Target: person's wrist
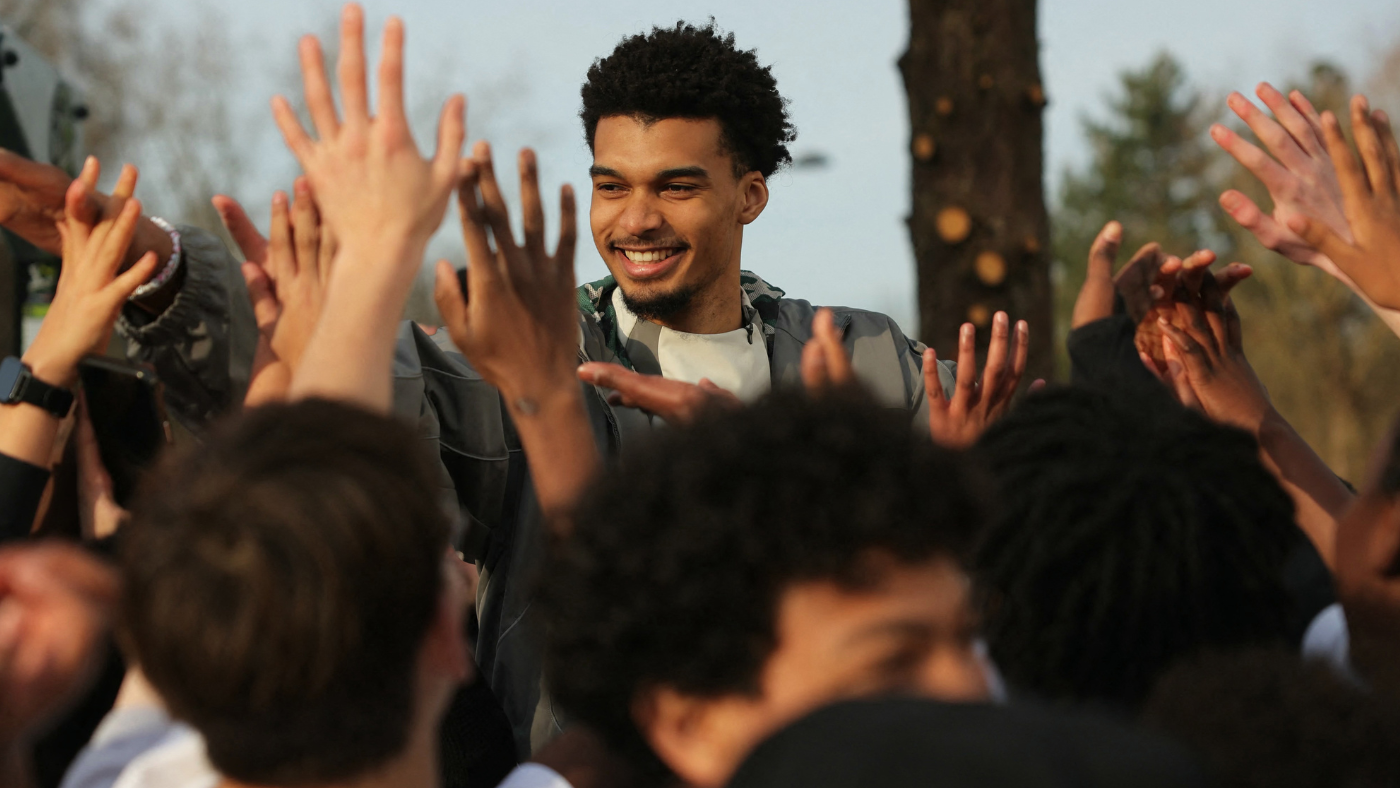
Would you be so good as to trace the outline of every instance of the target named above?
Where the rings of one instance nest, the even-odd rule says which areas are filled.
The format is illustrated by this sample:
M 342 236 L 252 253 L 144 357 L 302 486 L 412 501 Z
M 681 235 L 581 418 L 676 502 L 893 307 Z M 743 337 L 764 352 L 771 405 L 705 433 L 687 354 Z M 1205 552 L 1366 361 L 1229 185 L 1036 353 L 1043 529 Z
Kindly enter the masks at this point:
M 581 388 L 572 368 L 566 368 L 562 368 L 519 381 L 504 381 L 498 387 L 513 418 L 545 421 L 583 409 Z
M 36 342 L 20 359 L 28 367 L 32 376 L 41 382 L 49 385 L 70 389 L 77 384 L 77 363 L 81 358 L 59 352 L 52 352 Z

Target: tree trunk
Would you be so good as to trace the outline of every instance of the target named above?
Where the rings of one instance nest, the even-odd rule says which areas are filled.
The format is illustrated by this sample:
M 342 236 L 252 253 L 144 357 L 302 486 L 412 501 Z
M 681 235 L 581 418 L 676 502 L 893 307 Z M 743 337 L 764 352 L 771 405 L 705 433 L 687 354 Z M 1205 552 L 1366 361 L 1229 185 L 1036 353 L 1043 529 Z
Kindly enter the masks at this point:
M 958 328 L 966 321 L 978 326 L 979 357 L 985 353 L 993 313 L 1005 309 L 1013 320 L 1027 319 L 1032 331 L 1026 380 L 1050 376 L 1053 368 L 1048 218 L 1043 194 L 1042 113 L 1046 101 L 1039 71 L 1035 0 L 910 0 L 910 37 L 908 49 L 899 61 L 908 97 L 911 126 L 912 204 L 908 221 L 917 265 L 921 338 L 947 359 L 955 358 Z

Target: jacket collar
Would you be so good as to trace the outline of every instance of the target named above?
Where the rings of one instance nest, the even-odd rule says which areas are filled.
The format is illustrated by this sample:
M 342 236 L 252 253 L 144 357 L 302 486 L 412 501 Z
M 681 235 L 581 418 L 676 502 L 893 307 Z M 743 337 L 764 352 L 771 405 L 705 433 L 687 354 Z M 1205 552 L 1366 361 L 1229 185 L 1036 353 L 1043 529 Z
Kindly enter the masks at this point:
M 617 315 L 612 301 L 613 291 L 618 287 L 614 277 L 609 276 L 599 280 L 584 284 L 577 289 L 577 301 L 580 312 L 593 319 L 602 331 L 605 346 L 613 353 L 625 368 L 634 369 L 627 355 L 617 327 Z M 779 302 L 785 295 L 784 291 L 769 284 L 756 274 L 740 270 L 740 285 L 746 297 L 743 316 L 746 324 L 752 324 L 755 316 L 761 321 L 767 346 L 771 356 L 772 342 L 779 313 Z

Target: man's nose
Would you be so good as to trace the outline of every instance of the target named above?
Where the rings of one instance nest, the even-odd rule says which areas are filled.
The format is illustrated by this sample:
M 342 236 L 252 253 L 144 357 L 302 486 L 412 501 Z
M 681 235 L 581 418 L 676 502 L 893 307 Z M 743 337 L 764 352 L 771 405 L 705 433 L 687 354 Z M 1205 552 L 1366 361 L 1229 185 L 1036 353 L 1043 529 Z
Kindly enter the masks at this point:
M 640 236 L 658 229 L 664 224 L 664 219 L 654 199 L 650 195 L 638 190 L 629 199 L 627 206 L 624 210 L 619 223 L 622 230 L 634 236 Z

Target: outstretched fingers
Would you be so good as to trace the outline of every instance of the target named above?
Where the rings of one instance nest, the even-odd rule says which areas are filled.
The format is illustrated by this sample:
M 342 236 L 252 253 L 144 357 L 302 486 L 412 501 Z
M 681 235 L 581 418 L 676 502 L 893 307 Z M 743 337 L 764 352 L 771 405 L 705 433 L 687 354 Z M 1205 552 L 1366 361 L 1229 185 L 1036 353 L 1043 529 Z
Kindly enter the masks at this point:
M 466 98 L 461 94 L 454 94 L 445 101 L 439 120 L 437 138 L 437 145 L 433 160 L 433 170 L 442 183 L 451 183 L 457 180 L 459 172 L 459 164 L 466 135 Z
M 1308 156 L 1294 138 L 1279 122 L 1262 111 L 1252 102 L 1237 92 L 1232 92 L 1227 99 L 1227 104 L 1248 126 L 1285 168 L 1291 169 L 1302 165 Z
M 524 246 L 532 263 L 537 269 L 533 272 L 537 277 L 545 274 L 541 267 L 547 263 L 544 235 L 544 215 L 538 180 L 537 161 L 534 151 L 528 148 L 522 148 L 518 156 L 518 166 L 520 181 L 520 192 Z
M 286 145 L 305 170 L 313 148 L 313 142 L 302 126 L 300 120 L 286 98 L 278 94 L 272 98 L 272 109 L 275 121 Z
M 970 407 L 975 400 L 976 390 L 978 385 L 975 346 L 975 327 L 970 323 L 964 323 L 960 328 L 958 346 L 957 371 L 952 405 L 957 406 Z
M 490 145 L 484 141 L 479 141 L 473 150 L 475 167 L 479 175 L 479 186 L 482 202 L 482 213 L 490 230 L 497 249 L 503 258 L 508 258 L 510 251 L 516 248 L 505 201 L 496 179 Z
M 319 138 L 323 140 L 333 138 L 339 130 L 339 122 L 332 92 L 325 70 L 323 52 L 319 41 L 315 36 L 305 35 L 299 41 L 298 52 L 303 79 L 303 84 L 308 112 Z
M 1280 92 L 1267 82 L 1261 82 L 1256 88 L 1256 94 L 1268 107 L 1278 121 L 1302 150 L 1310 155 L 1324 153 L 1322 142 L 1315 129 L 1297 108 Z
M 369 119 L 368 98 L 364 44 L 364 17 L 362 8 L 356 3 L 347 3 L 342 12 L 340 32 L 341 40 L 337 69 L 345 115 L 346 125 L 367 126 Z
M 1395 189 L 1395 181 L 1384 145 L 1374 125 L 1369 105 L 1365 97 L 1358 94 L 1351 100 L 1352 128 L 1371 192 L 1378 195 L 1392 195 Z
M 1211 127 L 1210 132 L 1212 139 L 1264 184 L 1271 193 L 1285 186 L 1293 176 L 1277 161 L 1227 127 L 1217 123 Z
M 1011 351 L 1010 322 L 1006 311 L 997 311 L 993 318 L 990 339 L 981 384 L 982 400 L 986 402 L 992 400 L 1001 389 Z
M 1347 143 L 1337 118 L 1331 111 L 1322 113 L 1322 122 L 1324 137 L 1330 157 L 1336 170 L 1344 199 L 1344 211 L 1349 222 L 1353 221 L 1355 208 L 1363 203 L 1370 191 L 1366 175 Z
M 274 194 L 271 202 L 268 264 L 264 267 L 274 284 L 289 280 L 295 273 L 292 261 L 293 253 L 287 194 L 279 189 Z
M 488 234 L 488 221 L 478 194 L 480 182 L 480 169 L 473 159 L 464 159 L 461 164 L 461 173 L 457 191 L 459 212 L 462 226 L 464 243 L 468 256 L 468 279 L 472 289 L 478 290 L 499 277 L 501 273 L 497 256 L 492 252 Z
M 561 283 L 572 289 L 575 283 L 574 259 L 577 234 L 576 202 L 573 187 L 568 184 L 563 184 L 560 191 L 560 233 L 555 255 L 556 274 L 560 279 Z
M 403 71 L 403 58 L 405 31 L 402 20 L 396 16 L 391 16 L 386 22 L 383 33 L 381 58 L 378 69 L 378 109 L 375 120 L 381 124 L 387 124 L 386 128 L 396 132 L 408 133 L 408 126 L 404 106 Z
M 1377 133 L 1381 138 L 1385 151 L 1388 165 L 1392 175 L 1392 181 L 1396 186 L 1397 190 L 1400 190 L 1400 143 L 1398 143 L 1388 115 L 1383 110 L 1376 110 L 1371 114 Z

